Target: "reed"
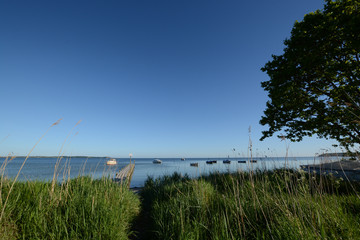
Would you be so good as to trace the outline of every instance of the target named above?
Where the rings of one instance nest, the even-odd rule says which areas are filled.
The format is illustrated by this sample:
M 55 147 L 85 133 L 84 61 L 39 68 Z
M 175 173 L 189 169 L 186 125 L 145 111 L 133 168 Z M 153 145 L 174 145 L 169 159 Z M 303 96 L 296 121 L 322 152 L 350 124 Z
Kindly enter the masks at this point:
M 258 171 L 251 173 L 242 172 L 231 174 L 227 173 L 223 174 L 215 173 L 192 180 L 187 177 L 177 174 L 156 179 L 148 179 L 142 192 L 143 211 L 150 215 L 152 224 L 146 235 L 151 239 L 321 239 L 360 239 L 360 199 L 357 195 L 360 190 L 360 184 L 333 178 L 332 176 L 320 176 L 303 172 L 283 169 L 271 171 Z
M 135 194 L 128 190 L 126 186 L 113 182 L 110 178 L 105 178 L 94 180 L 89 177 L 79 177 L 69 181 L 64 184 L 56 184 L 54 188 L 51 182 L 30 181 L 26 182 L 16 182 L 10 195 L 8 201 L 8 206 L 5 210 L 4 218 L 1 223 L 0 228 L 0 239 L 116 239 L 128 239 L 131 234 L 130 224 L 134 217 L 138 214 L 140 203 L 138 198 Z M 6 180 L 3 184 L 2 189 L 3 193 L 7 194 L 10 190 L 14 180 Z
M 33 181 L 17 181 L 23 167 L 34 149 L 51 128 L 59 123 L 61 119 L 51 125 L 32 148 L 24 160 L 14 179 L 8 179 L 4 175 L 7 164 L 16 157 L 7 156 L 0 168 L 0 239 L 128 239 L 132 235 L 131 226 L 132 219 L 138 214 L 140 206 L 139 198 L 129 190 L 126 183 L 122 184 L 116 183 L 109 177 L 105 177 L 95 180 L 88 176 L 82 176 L 80 172 L 78 177 L 70 180 L 70 158 L 66 160 L 63 169 L 63 181 L 58 184 L 57 179 L 60 172 L 59 166 L 62 159 L 64 146 L 73 130 L 80 122 L 76 124 L 67 137 L 62 145 L 55 165 L 53 178 L 51 182 Z
M 1 202 L 1 208 L 0 221 L 1 223 L 4 213 L 5 209 L 7 205 L 8 199 L 13 188 L 19 176 L 21 171 L 29 157 L 32 152 L 39 143 L 42 140 L 52 127 L 58 125 L 62 119 L 59 119 L 59 120 L 52 124 L 46 131 L 39 139 L 33 147 L 25 158 L 20 168 L 19 169 L 17 174 L 14 180 L 13 181 L 11 186 L 7 194 L 7 196 L 3 204 L 2 200 Z M 3 167 L 5 168 L 7 163 L 7 160 L 5 164 Z M 3 176 L 2 175 L 1 181 L 3 180 Z
M 79 120 L 70 131 L 64 141 L 60 149 L 55 166 L 54 171 L 52 182 L 52 191 L 54 191 L 55 183 L 56 185 L 56 180 L 58 176 L 58 169 L 61 161 L 63 157 L 64 151 L 63 153 L 64 146 L 67 141 L 71 135 L 71 134 L 76 127 L 77 126 L 83 121 L 81 120 Z M 76 134 L 77 136 L 77 133 Z

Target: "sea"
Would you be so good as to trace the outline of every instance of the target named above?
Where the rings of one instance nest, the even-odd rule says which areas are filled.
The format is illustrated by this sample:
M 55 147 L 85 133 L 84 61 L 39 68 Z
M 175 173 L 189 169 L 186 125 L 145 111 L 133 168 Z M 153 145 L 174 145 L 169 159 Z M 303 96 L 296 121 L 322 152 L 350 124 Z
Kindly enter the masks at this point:
M 186 174 L 194 178 L 214 172 L 229 172 L 259 170 L 270 170 L 280 168 L 286 168 L 299 169 L 301 165 L 314 164 L 339 160 L 338 158 L 307 157 L 265 157 L 261 158 L 253 158 L 257 163 L 250 163 L 249 158 L 187 158 L 183 161 L 179 158 L 160 158 L 163 164 L 153 164 L 154 158 L 133 158 L 131 162 L 135 163 L 135 168 L 130 187 L 142 187 L 148 177 L 156 178 L 166 175 L 170 175 L 176 172 L 184 175 Z M 63 157 L 60 162 L 55 173 L 55 176 L 59 182 L 80 176 L 90 176 L 95 179 L 101 178 L 102 176 L 113 178 L 117 172 L 129 163 L 130 158 L 116 158 L 118 165 L 110 166 L 106 165 L 106 161 L 110 158 L 100 157 Z M 14 179 L 19 172 L 18 181 L 31 181 L 35 180 L 42 181 L 50 181 L 53 179 L 57 158 L 49 157 L 32 157 L 28 158 L 20 172 L 19 171 L 24 161 L 25 157 L 18 157 L 10 161 L 5 158 L 0 158 L 0 176 Z M 206 161 L 216 160 L 218 163 L 207 164 Z M 223 160 L 231 160 L 230 164 L 223 163 Z M 190 163 L 198 163 L 197 167 L 190 166 Z M 242 160 L 247 163 L 238 163 Z

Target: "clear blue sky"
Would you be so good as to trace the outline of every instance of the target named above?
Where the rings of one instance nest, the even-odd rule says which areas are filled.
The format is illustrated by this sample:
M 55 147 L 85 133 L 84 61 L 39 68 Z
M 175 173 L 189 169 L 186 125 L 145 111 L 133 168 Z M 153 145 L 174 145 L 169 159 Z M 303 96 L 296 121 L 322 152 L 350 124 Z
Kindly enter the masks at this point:
M 282 54 L 283 40 L 288 37 L 295 21 L 301 20 L 306 13 L 323 8 L 323 0 L 235 1 L 154 0 L 100 1 L 35 1 L 0 1 L 0 154 L 26 155 L 38 139 L 52 123 L 63 117 L 62 122 L 51 130 L 36 148 L 32 155 L 57 155 L 66 137 L 79 119 L 83 120 L 75 129 L 65 146 L 65 155 L 80 155 L 126 157 L 131 153 L 136 157 L 214 157 L 233 156 L 231 149 L 235 148 L 241 156 L 246 156 L 248 144 L 248 129 L 251 125 L 254 155 L 283 156 L 286 150 L 285 143 L 274 137 L 262 142 L 258 141 L 264 128 L 258 124 L 268 98 L 259 83 L 269 78 L 259 69 L 271 58 L 271 54 Z M 306 137 L 302 143 L 290 143 L 289 154 L 293 156 L 312 156 L 335 142 Z

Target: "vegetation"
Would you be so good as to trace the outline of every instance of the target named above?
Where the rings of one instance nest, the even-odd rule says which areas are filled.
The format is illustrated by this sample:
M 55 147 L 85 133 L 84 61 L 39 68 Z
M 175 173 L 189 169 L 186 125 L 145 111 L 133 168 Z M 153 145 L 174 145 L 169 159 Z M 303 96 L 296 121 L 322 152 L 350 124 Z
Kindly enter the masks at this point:
M 10 188 L 13 183 L 11 180 L 2 179 L 0 191 L 0 209 L 4 209 L 4 203 L 7 196 L 8 200 L 4 210 L 3 218 L 0 221 L 0 239 L 128 239 L 132 233 L 130 229 L 131 222 L 138 213 L 140 205 L 138 197 L 124 186 L 105 178 L 98 180 L 94 180 L 89 177 L 79 177 L 60 185 L 56 184 L 54 190 L 52 190 L 52 184 L 43 182 L 16 182 L 10 195 L 8 195 Z
M 336 139 L 342 145 L 348 148 L 360 143 L 360 54 L 360 0 L 327 0 L 324 9 L 305 15 L 303 21 L 295 23 L 291 33 L 291 38 L 284 41 L 285 47 L 283 55 L 275 56 L 261 69 L 269 75 L 270 80 L 262 82 L 262 86 L 269 94 L 270 99 L 260 123 L 269 126 L 268 130 L 264 131 L 261 140 L 271 136 L 276 132 L 284 130 L 285 137 L 294 141 L 299 141 L 305 136 L 311 136 L 316 133 L 319 137 Z
M 6 165 L 16 157 L 6 156 L 0 167 L 0 239 L 128 239 L 131 234 L 131 223 L 138 214 L 140 209 L 140 202 L 138 197 L 128 189 L 128 182 L 117 183 L 108 178 L 95 180 L 89 177 L 79 177 L 59 183 L 55 179 L 59 172 L 58 167 L 63 157 L 63 148 L 72 131 L 81 122 L 79 121 L 69 133 L 60 150 L 54 170 L 54 176 L 51 182 L 32 181 L 22 182 L 17 181 L 21 171 L 33 150 L 52 127 L 58 125 L 61 118 L 49 127 L 36 143 L 25 158 L 14 179 L 8 179 L 4 176 Z M 70 172 L 70 168 L 64 170 L 64 178 Z
M 227 174 L 214 174 L 194 180 L 176 174 L 156 179 L 148 179 L 141 194 L 144 214 L 149 214 L 152 218 L 147 222 L 152 224 L 145 235 L 149 239 L 360 239 L 360 199 L 357 193 L 360 189 L 359 183 L 351 183 L 335 179 L 330 176 L 324 177 L 285 170 L 278 170 L 271 172 L 266 172 Z
M 195 179 L 175 173 L 171 176 L 166 176 L 156 179 L 148 178 L 139 197 L 127 189 L 126 184 L 122 185 L 105 178 L 94 180 L 89 177 L 80 177 L 58 184 L 52 189 L 52 183 L 35 181 L 19 182 L 2 178 L 0 189 L 0 209 L 4 211 L 0 226 L 0 239 L 130 239 L 211 239 L 360 239 L 360 183 L 346 181 L 329 176 L 319 176 L 304 172 L 283 169 L 283 170 L 229 173 L 215 173 Z M 7 206 L 3 205 L 7 198 Z M 13 182 L 14 186 L 9 195 Z M 140 213 L 140 199 L 142 208 Z
M 0 168 L 0 239 L 127 239 L 131 238 L 144 239 L 351 239 L 360 239 L 360 183 L 345 181 L 328 176 L 321 176 L 286 169 L 273 171 L 243 172 L 222 174 L 216 173 L 194 179 L 176 173 L 171 176 L 166 176 L 156 179 L 148 178 L 139 197 L 127 189 L 127 182 L 119 184 L 108 178 L 96 180 L 89 177 L 80 177 L 60 183 L 56 182 L 56 178 L 51 182 L 30 181 L 24 182 L 17 182 L 20 172 L 32 150 L 24 160 L 15 178 L 11 180 L 4 178 L 5 165 L 14 158 L 7 157 Z M 54 177 L 58 172 L 57 166 L 54 168 Z M 61 161 L 61 154 L 57 161 Z
M 318 157 L 347 157 L 351 156 L 351 154 L 349 153 L 344 152 L 346 153 L 327 153 L 319 154 Z

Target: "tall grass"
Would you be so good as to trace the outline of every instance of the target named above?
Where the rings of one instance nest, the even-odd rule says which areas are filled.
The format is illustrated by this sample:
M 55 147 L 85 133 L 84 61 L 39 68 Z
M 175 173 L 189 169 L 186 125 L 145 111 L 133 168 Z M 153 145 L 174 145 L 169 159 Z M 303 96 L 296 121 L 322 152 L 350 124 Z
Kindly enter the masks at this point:
M 105 178 L 94 180 L 89 177 L 78 177 L 60 185 L 56 184 L 54 188 L 51 182 L 41 182 L 37 181 L 29 182 L 16 182 L 9 197 L 7 206 L 0 227 L 0 239 L 127 239 L 131 233 L 130 224 L 134 217 L 138 214 L 140 203 L 138 197 L 124 186 L 114 182 L 110 178 Z M 13 182 L 5 179 L 2 183 L 2 193 L 6 195 L 9 192 Z
M 7 179 L 4 175 L 6 165 L 15 157 L 7 156 L 0 168 L 0 239 L 128 239 L 132 233 L 130 224 L 139 212 L 140 202 L 138 197 L 127 188 L 128 183 L 120 184 L 114 182 L 108 177 L 96 180 L 89 177 L 78 176 L 77 178 L 70 180 L 70 158 L 66 162 L 63 171 L 63 180 L 59 185 L 57 181 L 60 163 L 63 157 L 63 148 L 71 133 L 80 121 L 73 128 L 62 145 L 55 165 L 53 178 L 51 182 L 31 181 L 21 182 L 17 181 L 21 171 L 33 150 L 52 127 L 59 124 L 61 119 L 51 125 L 29 152 L 14 179 Z
M 252 173 L 241 172 L 232 174 L 224 174 L 216 173 L 194 180 L 178 174 L 156 179 L 148 179 L 142 192 L 143 210 L 151 216 L 152 225 L 147 235 L 149 239 L 360 239 L 360 200 L 356 193 L 360 188 L 359 183 L 353 183 L 351 188 L 348 182 L 326 176 L 319 176 L 306 173 L 287 170 L 276 170 L 270 172 L 260 171 Z
M 39 143 L 49 131 L 52 127 L 58 125 L 62 119 L 59 119 L 59 120 L 52 124 L 46 131 L 38 140 L 31 150 L 30 150 L 28 154 L 24 160 L 20 168 L 19 169 L 17 174 L 7 194 L 7 196 L 4 202 L 3 203 L 1 198 L 1 206 L 0 221 L 1 223 L 4 214 L 9 196 L 19 176 L 21 171 L 29 157 L 32 152 Z M 1 168 L 2 172 L 4 172 L 4 170 L 8 161 L 7 161 L 10 156 L 8 156 L 5 161 Z M 0 180 L 2 183 L 3 179 L 3 174 Z M 2 195 L 1 192 L 2 191 L 0 188 L 0 196 Z
M 61 147 L 55 167 L 52 182 L 35 181 L 17 182 L 18 177 L 32 150 L 28 154 L 14 179 L 5 179 L 4 173 L 7 163 L 13 159 L 8 155 L 0 169 L 0 239 L 127 239 L 134 236 L 143 239 L 360 239 L 360 183 L 345 181 L 328 176 L 319 176 L 314 174 L 285 169 L 269 171 L 252 171 L 252 164 L 249 172 L 227 173 L 215 173 L 195 179 L 175 173 L 171 176 L 166 176 L 156 179 L 148 178 L 141 193 L 141 199 L 128 189 L 128 182 L 116 183 L 107 177 L 97 180 L 81 176 L 70 180 L 70 159 L 66 160 L 63 172 L 63 181 L 59 184 L 57 180 L 61 170 L 59 166 L 63 156 L 63 147 L 70 134 Z M 249 127 L 249 141 L 250 161 L 252 158 L 252 146 Z M 135 227 L 130 225 L 137 216 L 139 218 Z M 140 214 L 140 199 L 142 203 L 142 211 Z M 132 228 L 139 232 L 134 233 Z M 50 126 L 57 125 L 59 121 Z

